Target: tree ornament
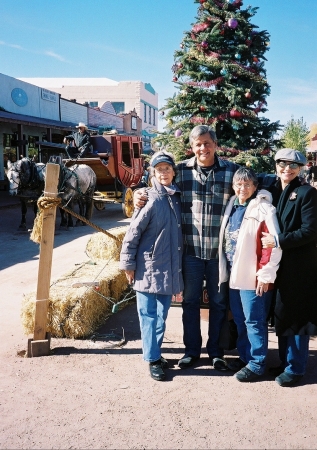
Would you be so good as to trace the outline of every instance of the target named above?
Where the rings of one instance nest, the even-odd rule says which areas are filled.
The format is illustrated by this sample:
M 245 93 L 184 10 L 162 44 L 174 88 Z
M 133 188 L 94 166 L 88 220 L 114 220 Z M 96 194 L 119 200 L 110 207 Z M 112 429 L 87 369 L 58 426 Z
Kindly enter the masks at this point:
M 173 77 L 172 81 L 175 82 L 179 81 L 178 80 L 178 78 L 177 77 Z
M 270 42 L 268 41 L 266 42 L 265 43 L 266 46 L 270 46 Z
M 245 42 L 248 47 L 252 44 L 252 41 L 249 39 L 248 38 Z
M 183 68 L 183 65 L 180 61 L 179 63 L 178 61 L 177 66 L 179 69 Z
M 206 41 L 202 41 L 201 46 L 203 49 L 207 49 L 209 46 L 208 42 Z
M 175 137 L 180 137 L 182 134 L 182 130 L 181 129 L 177 129 L 174 134 Z
M 181 50 L 182 49 L 184 49 L 184 44 L 182 42 L 180 45 Z
M 250 91 L 248 91 L 245 93 L 245 97 L 248 99 L 251 99 L 252 96 Z
M 239 111 L 233 108 L 230 112 L 230 114 L 229 112 L 231 118 L 239 118 L 243 117 L 243 114 Z
M 241 55 L 238 53 L 236 53 L 235 56 L 236 59 L 239 60 L 241 59 Z
M 251 58 L 253 59 L 253 62 L 258 63 L 259 61 L 260 60 L 256 57 Z
M 206 111 L 206 106 L 204 105 L 200 105 L 199 108 L 199 110 L 203 112 L 204 111 Z
M 252 163 L 249 161 L 246 162 L 246 167 L 252 167 Z
M 154 145 L 155 145 L 156 148 L 159 148 L 163 145 L 162 144 L 160 141 L 156 141 Z
M 202 5 L 208 0 L 200 0 L 200 4 L 202 4 Z
M 220 74 L 224 76 L 225 76 L 229 73 L 228 72 L 227 70 L 223 68 L 223 69 L 220 70 Z
M 230 28 L 232 29 L 236 29 L 238 25 L 238 21 L 236 19 L 232 18 L 230 18 L 227 23 L 229 27 Z
M 165 112 L 163 111 L 161 111 L 160 114 L 162 116 L 164 116 Z

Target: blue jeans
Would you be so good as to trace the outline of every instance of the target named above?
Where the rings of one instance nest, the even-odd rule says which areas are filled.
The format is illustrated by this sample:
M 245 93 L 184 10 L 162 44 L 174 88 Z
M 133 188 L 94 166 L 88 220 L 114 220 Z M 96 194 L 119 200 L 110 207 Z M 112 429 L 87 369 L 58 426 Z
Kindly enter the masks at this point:
M 306 368 L 308 358 L 309 346 L 309 335 L 295 335 L 291 336 L 278 336 L 279 356 L 286 373 L 293 375 L 304 375 Z
M 165 323 L 171 303 L 172 295 L 162 295 L 154 293 L 140 292 L 136 291 L 137 305 L 137 309 L 139 317 L 142 341 L 143 357 L 145 361 L 151 362 L 159 360 L 161 356 L 161 347 L 163 340 L 166 325 Z
M 257 296 L 255 290 L 245 290 L 229 289 L 230 307 L 235 322 L 237 326 L 238 335 L 237 344 L 237 348 L 240 358 L 246 363 L 248 368 L 253 372 L 259 375 L 263 374 L 265 370 L 265 365 L 268 348 L 268 324 L 267 319 L 271 303 L 273 291 L 268 291 L 261 296 Z
M 209 317 L 208 340 L 206 346 L 207 352 L 210 357 L 223 357 L 223 350 L 218 346 L 220 331 L 226 316 L 226 311 L 228 300 L 226 283 L 222 284 L 219 293 L 218 290 L 219 274 L 218 259 L 205 260 L 185 254 L 183 257 L 183 267 L 184 289 L 182 306 L 183 312 L 183 339 L 185 347 L 185 356 L 190 356 L 199 357 L 201 352 L 202 340 L 200 322 L 200 298 L 202 294 L 203 281 L 205 276 L 206 282 L 206 286 L 209 299 Z

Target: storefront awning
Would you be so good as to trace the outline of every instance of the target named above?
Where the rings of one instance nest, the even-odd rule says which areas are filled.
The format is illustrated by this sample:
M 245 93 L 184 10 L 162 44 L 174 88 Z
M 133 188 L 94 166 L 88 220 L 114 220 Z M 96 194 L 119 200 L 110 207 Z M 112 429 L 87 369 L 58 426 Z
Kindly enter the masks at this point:
M 20 114 L 16 114 L 8 112 L 0 111 L 0 122 L 13 123 L 32 126 L 37 126 L 49 128 L 70 131 L 77 125 L 72 123 L 47 119 L 48 118 L 42 118 L 24 115 Z

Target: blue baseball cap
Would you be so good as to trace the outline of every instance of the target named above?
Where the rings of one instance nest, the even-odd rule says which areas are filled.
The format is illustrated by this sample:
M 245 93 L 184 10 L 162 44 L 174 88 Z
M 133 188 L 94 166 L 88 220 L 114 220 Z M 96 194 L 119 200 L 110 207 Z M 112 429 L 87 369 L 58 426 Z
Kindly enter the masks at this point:
M 154 167 L 158 164 L 161 163 L 167 163 L 171 165 L 173 167 L 175 167 L 175 163 L 173 159 L 168 155 L 164 154 L 160 154 L 158 155 L 153 157 L 152 161 L 151 162 L 151 166 Z

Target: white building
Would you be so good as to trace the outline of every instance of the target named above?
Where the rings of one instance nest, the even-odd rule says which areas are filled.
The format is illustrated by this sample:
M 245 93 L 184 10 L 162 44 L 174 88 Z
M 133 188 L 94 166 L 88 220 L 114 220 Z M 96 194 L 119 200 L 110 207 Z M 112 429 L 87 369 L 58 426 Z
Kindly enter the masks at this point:
M 140 81 L 125 81 L 119 82 L 106 78 L 20 78 L 20 80 L 51 90 L 58 93 L 64 98 L 88 105 L 95 108 L 102 108 L 106 102 L 111 102 L 117 114 L 124 113 L 128 113 L 135 109 L 136 113 L 142 120 L 142 132 L 144 144 L 149 144 L 151 137 L 154 136 L 158 126 L 158 95 L 153 88 L 150 83 L 144 83 Z

